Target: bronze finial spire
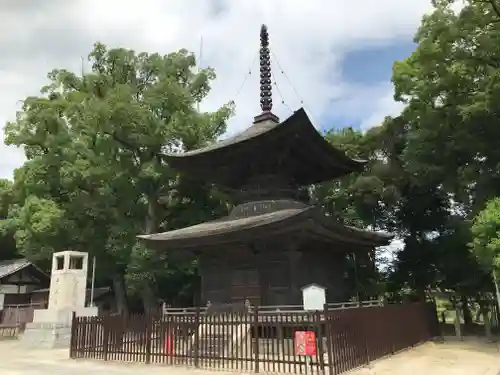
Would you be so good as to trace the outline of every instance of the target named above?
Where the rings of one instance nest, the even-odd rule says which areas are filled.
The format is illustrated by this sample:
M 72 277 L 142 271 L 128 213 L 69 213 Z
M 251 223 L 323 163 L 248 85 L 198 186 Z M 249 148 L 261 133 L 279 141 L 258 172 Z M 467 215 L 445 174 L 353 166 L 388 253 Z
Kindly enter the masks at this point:
M 260 32 L 260 106 L 262 110 L 262 113 L 254 119 L 254 124 L 266 120 L 271 120 L 275 122 L 279 122 L 279 118 L 272 113 L 272 90 L 270 53 L 269 44 L 269 37 L 268 30 L 266 25 L 262 25 Z
M 272 109 L 272 102 L 271 69 L 270 59 L 269 42 L 269 37 L 268 30 L 266 25 L 262 25 L 260 33 L 260 41 L 261 45 L 260 50 L 260 97 L 261 95 L 260 104 L 261 108 L 263 112 L 270 112 Z

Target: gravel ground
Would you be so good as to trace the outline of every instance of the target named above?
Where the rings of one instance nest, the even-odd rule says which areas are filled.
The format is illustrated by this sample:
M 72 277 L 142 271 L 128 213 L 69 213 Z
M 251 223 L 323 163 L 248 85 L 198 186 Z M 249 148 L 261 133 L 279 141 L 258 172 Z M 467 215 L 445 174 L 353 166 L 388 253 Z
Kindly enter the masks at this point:
M 490 344 L 476 340 L 469 340 L 464 342 L 428 343 L 418 347 L 378 361 L 374 362 L 369 366 L 349 373 L 353 375 L 399 375 L 403 374 L 420 375 L 436 374 L 443 375 L 500 375 L 500 352 L 498 344 Z M 28 350 L 24 348 L 17 342 L 5 342 L 0 342 L 0 374 L 5 375 L 106 375 L 122 375 L 146 373 L 150 375 L 162 374 L 175 375 L 202 374 L 206 375 L 231 373 L 227 371 L 208 371 L 174 367 L 153 366 L 134 364 L 107 363 L 95 361 L 69 360 L 67 350 Z
M 366 368 L 359 369 L 351 373 L 353 375 L 400 375 L 404 374 L 419 375 L 437 374 L 442 375 L 500 375 L 500 352 L 498 344 L 487 343 L 481 340 L 475 339 L 468 339 L 463 342 L 457 342 L 452 339 L 442 343 L 428 343 L 410 350 L 400 353 L 392 357 L 385 358 L 375 362 Z

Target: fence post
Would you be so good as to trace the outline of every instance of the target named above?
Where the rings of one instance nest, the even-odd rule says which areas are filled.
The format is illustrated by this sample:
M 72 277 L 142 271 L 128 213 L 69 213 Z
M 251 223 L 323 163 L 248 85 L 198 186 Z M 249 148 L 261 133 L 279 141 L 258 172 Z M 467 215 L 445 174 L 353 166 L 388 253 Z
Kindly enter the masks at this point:
M 370 335 L 372 331 L 371 323 L 369 319 L 365 319 L 364 326 L 364 328 L 362 334 L 364 338 L 365 353 L 366 361 L 366 365 L 370 365 L 370 356 L 369 345 Z M 365 311 L 361 311 L 359 312 L 363 312 Z M 377 324 L 379 324 L 378 321 Z
M 326 322 L 322 318 L 322 311 L 315 311 L 315 319 L 317 334 L 317 343 L 318 349 L 317 354 L 318 358 L 317 358 L 320 369 L 322 374 L 325 374 L 324 352 L 323 341 L 323 329 L 326 325 Z M 323 313 L 324 318 L 326 318 L 324 311 Z
M 74 310 L 72 313 L 71 327 L 70 346 L 70 358 L 74 359 L 75 357 L 76 359 L 76 352 L 77 348 L 76 348 L 78 340 L 77 339 L 78 326 L 78 322 L 76 318 L 76 313 Z
M 325 320 L 324 318 L 325 326 L 326 346 L 328 361 L 329 375 L 336 375 L 336 370 L 334 360 L 334 354 L 333 331 L 333 325 L 330 312 L 326 303 L 325 302 L 324 307 Z
M 151 360 L 151 348 L 152 334 L 154 323 L 154 319 L 155 315 L 151 312 L 149 315 L 145 313 L 144 318 L 146 319 L 145 336 L 146 334 L 145 340 L 146 338 L 146 355 L 145 362 L 146 364 L 150 364 Z
M 107 316 L 103 316 L 102 322 L 103 328 L 103 357 L 104 361 L 108 361 L 109 334 L 110 330 L 109 329 L 109 319 L 107 319 Z
M 199 362 L 200 357 L 199 353 L 199 349 L 200 345 L 199 344 L 201 325 L 200 323 L 201 317 L 200 307 L 198 305 L 196 308 L 195 323 L 194 344 L 194 359 L 195 367 L 198 368 L 200 367 Z
M 255 343 L 254 347 L 255 363 L 255 373 L 259 373 L 260 369 L 259 368 L 260 361 L 259 346 L 259 310 L 258 306 L 255 306 L 253 316 L 253 322 L 252 326 L 251 333 L 255 333 Z

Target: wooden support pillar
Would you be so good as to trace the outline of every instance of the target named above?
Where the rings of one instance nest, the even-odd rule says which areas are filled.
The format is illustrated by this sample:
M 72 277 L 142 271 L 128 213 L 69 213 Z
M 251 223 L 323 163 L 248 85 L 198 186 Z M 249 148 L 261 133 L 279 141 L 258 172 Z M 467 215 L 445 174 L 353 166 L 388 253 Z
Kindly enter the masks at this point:
M 255 265 L 258 275 L 258 279 L 260 291 L 260 301 L 259 305 L 266 305 L 266 293 L 268 289 L 266 273 L 265 266 L 266 262 L 265 255 L 266 245 L 261 242 L 255 242 L 249 245 L 255 259 Z
M 299 262 L 302 256 L 302 252 L 296 249 L 298 248 L 294 248 L 288 250 L 289 276 L 289 288 L 288 299 L 290 300 L 290 304 L 300 304 L 301 300 L 299 291 L 301 270 L 299 266 Z

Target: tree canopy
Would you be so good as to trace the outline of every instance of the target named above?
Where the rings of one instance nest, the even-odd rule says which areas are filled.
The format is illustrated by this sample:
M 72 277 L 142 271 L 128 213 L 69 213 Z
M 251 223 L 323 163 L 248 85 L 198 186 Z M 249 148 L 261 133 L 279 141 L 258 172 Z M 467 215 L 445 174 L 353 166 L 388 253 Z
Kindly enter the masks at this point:
M 485 208 L 477 214 L 473 221 L 472 229 L 473 239 L 470 245 L 474 255 L 475 255 L 482 266 L 488 271 L 498 272 L 500 268 L 500 198 L 495 198 L 488 202 Z
M 109 49 L 98 42 L 89 56 L 92 71 L 81 74 L 60 70 L 49 72 L 50 83 L 41 90 L 42 96 L 27 98 L 15 121 L 5 127 L 6 143 L 24 147 L 27 162 L 15 172 L 12 192 L 5 196 L 11 200 L 4 227 L 13 233 L 19 253 L 31 260 L 41 262 L 49 260 L 53 252 L 68 249 L 86 251 L 97 258 L 100 282 L 105 283 L 111 275 L 116 289 L 124 290 L 122 276 L 126 277 L 129 287 L 141 292 L 147 306 L 154 305 L 154 284 L 172 272 L 166 261 L 137 243 L 136 235 L 198 222 L 217 215 L 225 206 L 209 186 L 186 180 L 168 167 L 162 156 L 165 151 L 200 147 L 212 141 L 225 131 L 225 124 L 232 112 L 231 102 L 212 113 L 203 113 L 196 110 L 196 104 L 207 95 L 215 75 L 214 70 L 206 69 L 194 73 L 195 57 L 184 50 L 166 55 L 139 53 L 124 49 Z M 197 205 L 188 205 L 185 200 L 197 198 Z

